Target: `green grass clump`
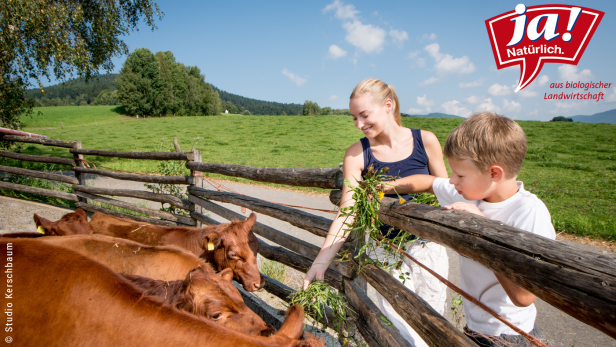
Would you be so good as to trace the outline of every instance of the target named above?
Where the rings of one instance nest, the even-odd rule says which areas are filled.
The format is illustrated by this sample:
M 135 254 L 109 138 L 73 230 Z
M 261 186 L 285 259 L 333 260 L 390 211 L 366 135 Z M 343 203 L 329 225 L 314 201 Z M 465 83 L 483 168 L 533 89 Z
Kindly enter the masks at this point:
M 267 276 L 268 276 L 282 283 L 286 284 L 287 276 L 287 269 L 285 265 L 281 263 L 262 258 L 260 260 L 260 272 Z
M 327 307 L 331 308 L 334 317 L 333 326 L 337 332 L 341 332 L 345 327 L 347 312 L 349 309 L 343 296 L 337 292 L 325 282 L 318 280 L 313 280 L 306 290 L 300 290 L 292 294 L 290 300 L 289 304 L 292 305 L 298 304 L 304 308 L 305 313 L 309 314 L 315 321 L 321 324 L 324 329 L 328 323 L 325 310 Z
M 90 107 L 50 107 L 45 109 L 64 110 L 71 116 L 71 125 L 61 129 L 58 124 L 52 129 L 24 129 L 56 139 L 81 141 L 84 148 L 126 151 L 171 151 L 173 137 L 177 137 L 182 149 L 187 151 L 194 147 L 202 152 L 203 161 L 209 162 L 259 166 L 297 168 L 335 168 L 343 159 L 346 149 L 364 135 L 355 128 L 351 116 L 243 116 L 233 115 L 202 117 L 176 117 L 150 118 L 120 122 L 119 116 L 111 111 L 112 106 L 106 106 L 110 122 L 95 127 L 92 116 L 80 114 L 89 111 Z M 519 121 L 527 136 L 528 154 L 518 178 L 524 182 L 525 189 L 537 195 L 549 208 L 556 231 L 616 241 L 616 146 L 616 125 L 603 124 L 525 121 Z M 463 119 L 402 118 L 403 125 L 434 132 L 443 146 L 448 135 Z M 155 161 L 137 160 L 86 156 L 86 159 L 111 168 L 132 172 L 157 173 L 159 164 Z M 22 153 L 73 158 L 68 150 L 35 145 L 25 145 Z M 53 114 L 44 109 L 42 116 L 34 115 L 32 120 L 26 120 L 31 127 L 58 123 Z M 227 179 L 243 182 L 248 180 L 205 173 L 206 177 Z M 317 188 L 293 188 L 298 190 L 327 191 Z M 86 126 L 80 125 L 82 117 Z

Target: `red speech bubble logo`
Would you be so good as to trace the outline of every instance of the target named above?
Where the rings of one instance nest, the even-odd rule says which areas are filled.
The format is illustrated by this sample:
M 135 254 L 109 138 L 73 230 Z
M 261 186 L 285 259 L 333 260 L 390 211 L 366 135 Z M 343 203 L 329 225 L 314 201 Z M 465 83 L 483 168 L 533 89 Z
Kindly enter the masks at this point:
M 496 63 L 498 69 L 521 64 L 521 74 L 515 93 L 529 85 L 538 75 L 542 68 L 544 63 L 563 63 L 577 65 L 603 16 L 604 12 L 582 7 L 566 5 L 544 5 L 527 7 L 522 4 L 518 4 L 514 11 L 507 12 L 489 19 L 485 21 Z

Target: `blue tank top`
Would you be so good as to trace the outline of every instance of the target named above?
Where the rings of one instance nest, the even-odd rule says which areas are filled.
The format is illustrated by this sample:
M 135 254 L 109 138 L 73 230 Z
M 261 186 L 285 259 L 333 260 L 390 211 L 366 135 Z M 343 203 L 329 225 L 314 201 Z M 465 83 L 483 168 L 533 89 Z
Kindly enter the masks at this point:
M 411 129 L 414 143 L 413 151 L 410 156 L 402 160 L 394 162 L 382 162 L 375 158 L 371 150 L 369 140 L 365 137 L 360 140 L 363 148 L 364 164 L 364 168 L 362 171 L 362 177 L 367 174 L 367 169 L 371 164 L 377 172 L 385 167 L 389 167 L 389 177 L 405 177 L 417 174 L 422 174 L 429 175 L 428 162 L 428 156 L 425 150 L 422 139 L 420 129 Z M 391 226 L 387 225 L 383 225 L 380 230 L 390 238 L 396 237 L 400 231 L 398 228 L 388 234 Z M 406 200 L 410 200 L 415 196 L 408 194 L 400 194 L 400 196 Z M 397 198 L 397 194 L 388 194 L 387 197 Z M 416 239 L 414 236 L 411 240 Z

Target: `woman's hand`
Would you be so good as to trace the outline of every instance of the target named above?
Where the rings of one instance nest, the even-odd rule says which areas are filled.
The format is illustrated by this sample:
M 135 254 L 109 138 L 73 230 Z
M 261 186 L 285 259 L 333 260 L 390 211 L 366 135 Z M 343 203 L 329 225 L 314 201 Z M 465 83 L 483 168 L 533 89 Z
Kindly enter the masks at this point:
M 304 279 L 303 284 L 303 289 L 306 290 L 311 282 L 316 279 L 317 280 L 324 280 L 324 276 L 325 272 L 327 269 L 329 264 L 315 263 L 311 266 Z

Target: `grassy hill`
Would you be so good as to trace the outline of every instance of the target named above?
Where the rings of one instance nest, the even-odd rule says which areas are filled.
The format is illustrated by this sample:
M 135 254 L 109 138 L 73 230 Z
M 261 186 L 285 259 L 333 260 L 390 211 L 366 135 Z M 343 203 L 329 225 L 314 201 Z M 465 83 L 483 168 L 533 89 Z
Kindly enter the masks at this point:
M 121 122 L 120 118 L 132 120 L 132 117 L 121 116 L 122 110 L 121 106 L 100 105 L 102 106 L 89 106 L 85 107 L 69 106 L 43 107 L 38 107 L 34 108 L 34 115 L 31 117 L 22 117 L 21 120 L 25 127 L 32 129 L 33 131 L 38 128 L 61 128 L 62 124 L 66 127 L 98 125 L 104 124 Z M 38 115 L 39 111 L 43 115 Z
M 611 110 L 599 113 L 589 116 L 585 116 L 581 115 L 570 117 L 575 122 L 595 123 L 599 123 L 616 124 L 616 109 Z
M 82 114 L 83 110 L 96 109 L 92 107 L 52 107 L 43 109 L 43 115 L 29 121 L 33 128 L 25 129 L 57 139 L 82 141 L 84 148 L 129 151 L 171 151 L 173 137 L 177 137 L 183 150 L 197 149 L 202 151 L 204 161 L 257 166 L 314 168 L 335 167 L 341 162 L 346 148 L 363 136 L 353 125 L 351 117 L 343 116 L 282 117 L 276 116 L 232 116 L 148 118 L 144 119 L 127 118 L 122 122 L 112 106 L 101 107 L 96 114 Z M 525 184 L 525 188 L 539 196 L 550 209 L 557 232 L 585 235 L 616 241 L 616 129 L 616 125 L 554 122 L 519 121 L 527 135 L 529 148 L 526 160 L 519 177 Z M 415 117 L 402 119 L 403 125 L 433 131 L 443 144 L 447 136 L 462 120 L 453 118 L 423 118 Z M 139 172 L 156 172 L 158 163 L 154 161 L 117 159 L 101 157 L 87 157 L 92 162 L 121 170 Z M 23 153 L 72 157 L 68 150 L 26 144 Z M 65 118 L 65 128 L 61 129 L 58 122 L 60 116 Z M 51 109 L 63 111 L 57 115 Z

